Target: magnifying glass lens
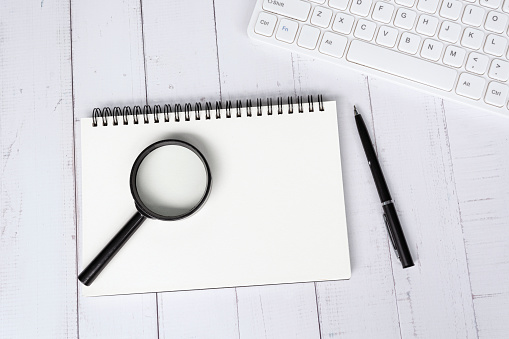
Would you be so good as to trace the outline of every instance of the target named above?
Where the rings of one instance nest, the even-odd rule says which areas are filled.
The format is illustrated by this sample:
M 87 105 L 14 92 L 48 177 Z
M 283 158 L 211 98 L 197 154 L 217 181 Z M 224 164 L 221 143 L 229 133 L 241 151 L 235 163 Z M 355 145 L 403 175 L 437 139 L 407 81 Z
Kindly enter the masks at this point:
M 194 152 L 187 148 L 182 146 L 173 144 L 159 147 L 151 151 L 143 160 L 140 164 L 136 176 L 136 186 L 139 197 L 144 206 L 153 213 L 166 217 L 176 217 L 188 213 L 200 203 L 206 192 L 208 181 L 207 170 L 202 160 Z

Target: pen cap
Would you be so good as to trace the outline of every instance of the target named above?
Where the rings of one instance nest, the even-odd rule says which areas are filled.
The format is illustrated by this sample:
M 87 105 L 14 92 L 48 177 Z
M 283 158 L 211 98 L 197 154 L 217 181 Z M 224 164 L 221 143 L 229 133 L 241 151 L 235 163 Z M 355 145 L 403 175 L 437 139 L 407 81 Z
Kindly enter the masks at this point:
M 383 209 L 386 216 L 386 220 L 388 231 L 396 251 L 398 252 L 400 261 L 401 261 L 403 268 L 406 268 L 414 266 L 413 260 L 403 232 L 402 228 L 393 203 L 390 203 L 383 206 Z

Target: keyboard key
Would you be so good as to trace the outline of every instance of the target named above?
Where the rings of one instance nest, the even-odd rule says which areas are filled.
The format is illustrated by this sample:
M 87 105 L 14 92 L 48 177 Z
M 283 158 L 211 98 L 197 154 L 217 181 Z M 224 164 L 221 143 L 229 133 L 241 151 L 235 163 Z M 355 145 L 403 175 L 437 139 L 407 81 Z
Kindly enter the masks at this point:
M 461 73 L 456 90 L 456 93 L 463 96 L 473 99 L 477 100 L 481 98 L 485 84 L 484 78 L 483 78 L 466 73 Z
M 465 50 L 456 46 L 451 45 L 447 47 L 443 57 L 443 60 L 444 64 L 459 68 L 460 67 L 462 66 L 465 58 L 466 53 Z
M 439 22 L 437 18 L 432 16 L 424 15 L 425 14 L 421 15 L 417 24 L 416 31 L 421 34 L 429 36 L 433 36 L 435 33 Z
M 471 5 L 467 5 L 465 9 L 462 19 L 463 22 L 468 25 L 475 26 L 480 26 L 483 21 L 484 13 L 484 9 L 481 8 L 476 6 Z
M 437 61 L 440 57 L 443 49 L 443 43 L 430 39 L 426 39 L 423 44 L 422 46 L 421 55 L 422 57 L 433 61 Z
M 322 7 L 316 6 L 311 17 L 311 23 L 314 25 L 319 26 L 325 28 L 329 26 L 332 16 L 333 12 L 330 9 Z
M 280 0 L 276 1 L 268 0 L 264 0 L 262 6 L 264 10 L 292 18 L 298 20 L 302 21 L 306 21 L 308 17 L 312 5 L 308 2 L 299 0 Z
M 368 41 L 372 40 L 376 29 L 376 24 L 373 22 L 362 19 L 360 19 L 357 24 L 354 34 L 354 36 L 360 39 Z
M 347 14 L 342 13 L 338 13 L 335 18 L 332 28 L 334 31 L 345 34 L 349 34 L 351 32 L 354 22 L 354 17 Z
M 458 41 L 461 31 L 461 26 L 455 23 L 444 21 L 442 24 L 438 37 L 442 40 L 452 43 L 454 43 Z
M 498 8 L 500 6 L 501 0 L 479 0 L 480 5 L 486 7 L 494 9 Z
M 349 61 L 388 73 L 423 84 L 443 90 L 448 91 L 453 89 L 457 74 L 453 69 L 421 59 L 407 55 L 382 47 L 361 41 L 355 40 L 351 42 L 347 55 Z
M 320 30 L 317 28 L 311 26 L 305 25 L 304 25 L 301 30 L 297 44 L 300 46 L 311 50 L 315 48 L 319 37 L 320 35 Z
M 402 34 L 399 45 L 398 44 L 398 49 L 404 52 L 411 54 L 415 54 L 418 50 L 421 38 L 417 35 L 406 32 Z
M 438 7 L 440 0 L 419 0 L 417 7 L 418 10 L 421 11 L 432 14 L 435 13 Z
M 488 76 L 494 79 L 502 81 L 506 81 L 509 80 L 509 64 L 507 61 L 496 59 L 494 59 L 491 64 L 488 74 Z
M 486 93 L 485 100 L 486 103 L 499 107 L 504 106 L 506 102 L 508 93 L 508 88 L 506 85 L 496 82 L 491 82 L 488 86 Z
M 459 18 L 461 11 L 462 7 L 462 3 L 460 1 L 450 0 L 446 0 L 448 1 L 444 1 L 441 7 L 440 14 L 442 17 L 453 20 L 457 20 Z
M 496 56 L 502 56 L 504 53 L 506 49 L 507 45 L 507 39 L 503 37 L 494 34 L 490 34 L 487 38 L 485 43 L 484 50 L 487 53 Z
M 463 34 L 462 41 L 461 39 L 461 44 L 466 47 L 473 49 L 478 49 L 481 47 L 484 37 L 484 33 L 481 31 L 476 29 L 470 28 L 466 28 Z
M 333 8 L 341 10 L 345 10 L 347 8 L 349 1 L 350 0 L 329 0 L 329 6 Z
M 381 45 L 392 48 L 393 46 L 394 48 L 398 35 L 398 30 L 392 27 L 385 26 L 381 26 L 378 32 L 377 39 L 376 37 L 376 42 Z
M 277 30 L 276 37 L 277 39 L 288 43 L 292 43 L 294 41 L 298 28 L 298 24 L 297 22 L 286 19 L 282 19 Z
M 488 30 L 493 32 L 500 33 L 504 32 L 508 20 L 507 16 L 502 13 L 500 13 L 492 11 L 488 13 L 485 24 L 485 28 Z
M 410 10 L 403 8 L 399 8 L 395 17 L 394 21 L 394 25 L 401 28 L 406 29 L 411 29 L 413 26 L 415 21 L 416 15 L 416 13 Z
M 255 28 L 255 32 L 261 35 L 268 36 L 272 36 L 275 26 L 277 22 L 277 17 L 264 12 L 261 12 L 258 17 L 257 24 L 256 22 Z
M 489 58 L 485 55 L 473 52 L 469 55 L 465 69 L 470 72 L 472 72 L 478 74 L 484 74 L 487 68 L 488 62 L 489 62 Z
M 425 85 L 450 94 L 443 94 L 444 98 L 452 99 L 456 98 L 473 106 L 499 112 L 504 111 L 509 115 L 509 0 L 260 0 L 252 17 L 250 38 L 289 48 L 296 52 L 334 62 L 339 66 L 355 65 L 359 71 L 371 69 L 378 76 L 410 85 L 419 83 L 418 89 Z M 304 14 L 297 14 L 295 8 L 305 8 Z
M 395 0 L 396 3 L 403 6 L 409 7 L 413 7 L 415 0 Z
M 372 15 L 373 20 L 375 20 L 384 23 L 389 23 L 391 20 L 394 10 L 394 6 L 386 2 L 385 2 L 380 1 L 375 4 L 374 9 Z
M 321 53 L 329 55 L 337 58 L 341 58 L 343 56 L 348 40 L 345 36 L 340 35 L 328 32 L 325 32 L 320 45 L 319 50 Z
M 372 4 L 372 0 L 352 0 L 351 9 L 350 7 L 350 12 L 356 15 L 363 16 L 363 17 L 367 16 L 370 10 Z

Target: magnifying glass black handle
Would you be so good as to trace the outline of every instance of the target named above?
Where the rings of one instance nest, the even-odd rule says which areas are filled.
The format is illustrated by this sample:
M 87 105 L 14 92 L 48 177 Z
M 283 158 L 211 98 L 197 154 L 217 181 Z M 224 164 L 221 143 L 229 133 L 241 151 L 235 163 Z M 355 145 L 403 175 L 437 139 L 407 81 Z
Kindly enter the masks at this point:
M 92 261 L 80 274 L 78 278 L 84 285 L 89 286 L 97 277 L 106 266 L 146 219 L 147 218 L 138 212 L 137 212 L 115 236 L 110 241 L 104 248 Z

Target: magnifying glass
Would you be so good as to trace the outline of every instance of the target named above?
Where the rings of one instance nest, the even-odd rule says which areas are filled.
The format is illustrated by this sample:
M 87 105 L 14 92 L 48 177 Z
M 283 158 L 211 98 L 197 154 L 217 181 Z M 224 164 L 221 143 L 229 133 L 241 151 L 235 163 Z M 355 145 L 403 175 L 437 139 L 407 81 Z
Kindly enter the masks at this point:
M 209 165 L 200 151 L 189 143 L 179 140 L 169 139 L 156 142 L 142 151 L 133 164 L 130 176 L 130 187 L 137 211 L 121 230 L 114 236 L 106 246 L 79 275 L 78 279 L 87 286 L 91 284 L 122 247 L 147 218 L 168 221 L 181 220 L 193 214 L 203 206 L 209 194 L 211 187 L 211 177 Z

